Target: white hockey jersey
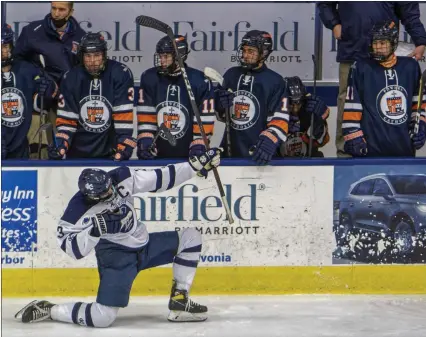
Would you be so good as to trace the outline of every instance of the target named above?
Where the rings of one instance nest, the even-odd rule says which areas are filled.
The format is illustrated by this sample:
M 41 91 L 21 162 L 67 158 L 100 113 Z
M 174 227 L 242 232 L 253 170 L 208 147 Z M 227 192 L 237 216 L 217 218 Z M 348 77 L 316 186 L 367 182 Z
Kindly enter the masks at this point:
M 70 201 L 58 224 L 57 233 L 58 243 L 62 250 L 74 259 L 80 259 L 89 254 L 102 238 L 130 249 L 139 249 L 148 243 L 149 236 L 145 226 L 142 222 L 137 220 L 136 212 L 133 203 L 133 195 L 146 192 L 161 192 L 172 188 L 196 176 L 196 172 L 191 167 L 189 163 L 180 163 L 156 169 L 147 170 L 143 169 L 135 169 L 123 166 L 109 171 L 118 194 L 117 198 L 109 202 L 89 203 L 81 192 L 77 192 Z M 106 210 L 114 211 L 118 208 L 124 209 L 127 213 L 131 212 L 133 220 L 132 228 L 125 233 L 107 234 L 100 237 L 94 237 L 89 234 L 93 226 L 91 218 Z

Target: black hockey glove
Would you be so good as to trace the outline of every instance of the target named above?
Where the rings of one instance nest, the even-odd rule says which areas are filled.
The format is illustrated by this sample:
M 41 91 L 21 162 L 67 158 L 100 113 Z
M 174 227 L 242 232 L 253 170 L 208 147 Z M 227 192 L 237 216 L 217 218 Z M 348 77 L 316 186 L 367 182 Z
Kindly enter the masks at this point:
M 257 162 L 258 165 L 265 165 L 269 163 L 269 162 L 276 153 L 277 149 L 280 144 L 278 138 L 271 131 L 265 130 L 260 134 L 259 139 L 255 147 L 253 148 L 252 159 Z
M 93 226 L 90 234 L 95 237 L 99 237 L 108 234 L 126 233 L 130 231 L 133 227 L 134 219 L 133 212 L 126 206 L 122 206 L 115 212 L 107 211 L 100 213 L 91 218 Z

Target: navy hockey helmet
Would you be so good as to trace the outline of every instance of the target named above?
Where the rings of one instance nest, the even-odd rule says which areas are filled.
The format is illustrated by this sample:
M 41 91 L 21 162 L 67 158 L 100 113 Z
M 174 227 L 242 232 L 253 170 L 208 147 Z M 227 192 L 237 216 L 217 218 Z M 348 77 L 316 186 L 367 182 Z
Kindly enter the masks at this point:
M 1 44 L 3 45 L 7 44 L 10 45 L 9 55 L 4 57 L 2 52 L 1 64 L 2 68 L 11 64 L 13 60 L 12 56 L 12 52 L 14 45 L 14 33 L 10 25 L 9 25 L 5 23 L 5 24 L 2 25 L 1 32 Z
M 386 61 L 395 51 L 398 45 L 399 33 L 398 28 L 394 21 L 386 21 L 381 23 L 375 24 L 371 30 L 369 36 L 369 53 L 371 58 L 380 62 Z M 380 41 L 389 41 L 389 45 L 382 44 Z
M 107 43 L 104 38 L 100 33 L 94 33 L 90 32 L 84 35 L 80 43 L 78 53 L 78 57 L 80 62 L 85 68 L 90 75 L 97 77 L 101 74 L 104 69 L 106 64 L 107 54 Z M 96 53 L 101 51 L 103 55 L 102 61 L 92 59 L 84 61 L 84 54 L 92 53 Z
M 116 195 L 116 190 L 113 184 L 112 178 L 110 176 L 106 171 L 98 169 L 84 169 L 80 175 L 78 181 L 78 186 L 80 191 L 88 200 L 93 201 L 108 201 L 113 199 Z
M 243 37 L 241 43 L 238 48 L 237 53 L 237 60 L 240 66 L 246 69 L 251 70 L 257 68 L 260 64 L 266 60 L 273 50 L 273 45 L 272 36 L 266 31 L 253 30 L 246 33 Z M 259 55 L 256 61 L 252 62 L 248 62 L 244 60 L 243 49 L 244 51 L 244 46 L 248 46 L 257 48 Z
M 157 69 L 157 72 L 162 75 L 176 76 L 180 74 L 178 62 L 177 62 L 175 50 L 172 41 L 167 35 L 159 40 L 156 46 L 156 52 L 154 55 L 154 65 Z M 175 35 L 174 38 L 179 54 L 184 62 L 185 62 L 190 51 L 187 41 L 185 37 L 181 35 Z M 167 56 L 167 54 L 171 54 L 171 56 Z
M 287 77 L 283 79 L 286 83 L 289 92 L 289 96 L 290 104 L 297 104 L 302 103 L 303 99 L 307 96 L 307 92 L 306 88 L 302 81 L 298 76 L 293 76 L 295 77 Z

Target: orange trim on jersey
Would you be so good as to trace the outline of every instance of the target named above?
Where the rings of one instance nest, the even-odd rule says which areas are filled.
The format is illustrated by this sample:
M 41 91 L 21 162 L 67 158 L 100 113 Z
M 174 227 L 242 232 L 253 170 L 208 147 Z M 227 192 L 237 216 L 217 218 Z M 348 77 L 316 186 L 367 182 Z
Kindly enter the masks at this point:
M 114 121 L 133 121 L 133 113 L 131 112 L 127 112 L 129 113 L 125 113 L 113 114 L 112 117 Z
M 137 117 L 139 123 L 157 123 L 157 115 L 156 115 L 138 114 Z
M 284 130 L 287 135 L 288 131 L 288 122 L 283 120 L 271 120 L 267 125 L 267 127 L 274 126 L 275 126 L 281 129 L 282 130 Z
M 209 124 L 207 125 L 203 125 L 203 128 L 206 134 L 213 134 L 214 124 Z M 198 124 L 194 124 L 193 127 L 193 133 L 197 134 L 201 134 L 199 125 Z
M 140 133 L 137 138 L 139 139 L 142 138 L 154 138 L 154 135 L 152 133 L 146 132 L 142 132 L 144 133 Z
M 412 110 L 417 110 L 418 108 L 418 103 L 414 103 L 412 106 Z M 421 108 L 422 110 L 426 110 L 426 102 L 424 102 L 423 104 L 422 102 Z
M 348 141 L 356 138 L 363 137 L 364 137 L 363 131 L 361 130 L 354 132 L 344 136 L 344 141 Z
M 56 126 L 65 125 L 76 127 L 77 127 L 77 121 L 73 120 L 69 120 L 61 118 L 57 118 L 56 121 Z
M 358 112 L 344 111 L 343 116 L 343 120 L 358 121 L 360 121 L 362 118 L 362 112 Z

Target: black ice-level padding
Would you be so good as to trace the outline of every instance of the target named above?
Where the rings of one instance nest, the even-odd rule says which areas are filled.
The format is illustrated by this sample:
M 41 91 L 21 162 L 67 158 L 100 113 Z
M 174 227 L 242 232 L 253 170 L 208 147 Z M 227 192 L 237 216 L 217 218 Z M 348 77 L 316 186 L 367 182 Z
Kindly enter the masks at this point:
M 204 144 L 208 151 L 210 148 L 209 141 L 204 130 L 199 111 L 189 80 L 182 57 L 180 54 L 176 44 L 175 37 L 170 26 L 169 26 L 163 22 L 148 16 L 141 15 L 136 18 L 136 24 L 146 27 L 152 28 L 160 31 L 166 34 L 171 39 L 178 63 L 181 70 L 187 92 L 190 99 L 191 106 L 197 121 Z M 213 169 L 214 177 L 220 193 L 223 205 L 227 215 L 227 219 L 231 225 L 234 221 L 232 215 L 219 174 L 216 167 Z

